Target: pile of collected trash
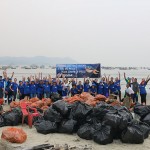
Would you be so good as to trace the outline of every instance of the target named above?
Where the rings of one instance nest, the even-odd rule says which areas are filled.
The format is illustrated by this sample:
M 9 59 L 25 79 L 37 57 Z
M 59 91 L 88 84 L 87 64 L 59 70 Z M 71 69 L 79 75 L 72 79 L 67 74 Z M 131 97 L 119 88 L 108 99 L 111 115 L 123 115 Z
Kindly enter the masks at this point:
M 44 111 L 44 110 L 48 109 L 48 107 L 52 104 L 52 100 L 49 98 L 44 98 L 41 100 L 39 100 L 39 99 L 35 97 L 36 98 L 29 99 L 31 100 L 24 99 L 18 102 L 14 101 L 13 100 L 10 104 L 10 107 L 13 108 L 20 107 L 20 103 L 23 102 L 24 102 L 28 105 L 34 108 L 38 108 Z
M 134 113 L 138 116 L 139 120 L 135 120 L 132 115 L 130 111 L 125 107 L 120 105 L 120 103 L 115 100 L 110 99 L 112 98 L 107 99 L 101 95 L 97 95 L 95 98 L 87 93 L 83 93 L 80 95 L 75 95 L 74 97 L 68 98 L 54 102 L 49 101 L 48 108 L 44 112 L 42 116 L 38 117 L 34 121 L 34 125 L 37 131 L 42 134 L 57 133 L 61 133 L 72 134 L 76 133 L 81 138 L 88 140 L 93 140 L 99 144 L 105 145 L 113 142 L 114 139 L 120 139 L 124 143 L 130 143 L 139 144 L 144 142 L 144 139 L 148 138 L 150 130 L 150 106 L 144 106 L 140 104 L 136 104 L 134 107 Z M 5 126 L 16 126 L 21 123 L 22 115 L 21 109 L 20 109 L 19 105 L 10 111 L 0 115 L 0 127 Z M 26 102 L 32 103 L 31 106 L 35 107 L 33 104 L 39 105 L 42 104 L 40 107 L 45 103 L 44 105 L 47 105 L 47 98 L 46 101 L 42 100 L 43 101 L 33 99 Z

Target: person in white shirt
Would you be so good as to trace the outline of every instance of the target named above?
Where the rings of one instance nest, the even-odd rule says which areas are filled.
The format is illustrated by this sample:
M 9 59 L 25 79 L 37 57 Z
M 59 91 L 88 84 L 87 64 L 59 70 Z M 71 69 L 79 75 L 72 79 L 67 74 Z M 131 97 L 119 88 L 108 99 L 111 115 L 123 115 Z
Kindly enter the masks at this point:
M 135 93 L 134 92 L 130 86 L 129 84 L 126 85 L 127 89 L 125 91 L 127 95 L 131 96 Z

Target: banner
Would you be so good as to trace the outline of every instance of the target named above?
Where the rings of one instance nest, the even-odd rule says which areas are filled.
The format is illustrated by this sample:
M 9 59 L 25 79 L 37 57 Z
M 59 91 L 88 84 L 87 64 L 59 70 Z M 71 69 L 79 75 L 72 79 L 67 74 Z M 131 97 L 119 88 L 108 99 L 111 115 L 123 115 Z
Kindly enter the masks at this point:
M 95 78 L 99 78 L 101 75 L 101 65 L 99 64 L 60 64 L 56 65 L 56 75 L 60 77 L 61 78 L 63 74 L 65 78 L 88 78 L 86 77 Z

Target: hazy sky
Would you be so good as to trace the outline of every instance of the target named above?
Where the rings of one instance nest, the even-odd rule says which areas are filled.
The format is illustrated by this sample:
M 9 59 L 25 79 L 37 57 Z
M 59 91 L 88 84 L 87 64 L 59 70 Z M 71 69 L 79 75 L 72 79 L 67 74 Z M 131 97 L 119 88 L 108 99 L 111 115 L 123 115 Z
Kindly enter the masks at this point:
M 76 60 L 80 63 L 96 63 L 100 62 L 104 65 L 131 66 L 150 66 L 150 0 L 0 0 L 0 56 L 41 56 L 57 57 L 55 56 L 64 57 L 70 57 Z

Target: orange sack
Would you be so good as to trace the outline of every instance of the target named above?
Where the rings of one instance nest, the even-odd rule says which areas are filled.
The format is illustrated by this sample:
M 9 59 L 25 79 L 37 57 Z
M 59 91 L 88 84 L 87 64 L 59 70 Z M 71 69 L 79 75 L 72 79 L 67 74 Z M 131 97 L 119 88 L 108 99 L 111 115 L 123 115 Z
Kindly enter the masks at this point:
M 0 105 L 3 105 L 4 101 L 4 99 L 2 97 L 0 100 Z
M 12 127 L 10 128 L 4 129 L 2 132 L 1 138 L 12 143 L 23 143 L 26 141 L 27 137 L 27 134 L 21 129 Z

